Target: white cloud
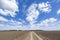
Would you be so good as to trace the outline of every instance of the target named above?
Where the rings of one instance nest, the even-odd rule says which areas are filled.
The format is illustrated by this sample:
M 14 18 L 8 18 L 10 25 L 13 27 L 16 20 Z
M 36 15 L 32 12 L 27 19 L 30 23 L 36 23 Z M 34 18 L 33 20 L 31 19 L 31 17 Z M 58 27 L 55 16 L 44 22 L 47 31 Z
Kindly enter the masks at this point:
M 47 13 L 51 11 L 51 4 L 50 6 L 49 2 L 44 3 L 44 2 L 38 4 L 38 9 L 43 12 L 47 12 Z
M 31 27 L 31 30 L 50 30 L 51 29 L 51 30 L 54 30 L 54 28 L 58 27 L 56 25 L 58 25 L 57 19 L 53 18 L 46 19 L 36 24 L 33 24 L 29 26 Z M 50 29 L 49 29 L 50 28 Z M 51 28 L 52 28 L 52 29 Z
M 0 21 L 8 22 L 8 20 L 1 16 L 0 17 Z
M 54 25 L 53 22 L 54 24 L 57 20 L 58 19 L 52 18 L 46 19 L 40 22 L 41 23 L 33 24 L 37 21 L 36 20 L 38 17 L 40 13 L 38 10 L 39 8 L 40 11 L 45 12 L 50 12 L 51 10 L 51 4 L 50 6 L 49 2 L 43 3 L 45 2 L 37 4 L 32 4 L 28 9 L 27 17 L 26 20 L 29 21 L 30 25 L 29 24 L 30 30 L 38 30 L 42 28 L 40 27 L 44 28 L 45 27 L 49 27 L 50 25 L 53 26 Z M 37 7 L 38 9 L 36 9 Z
M 22 25 L 22 23 L 18 21 L 12 20 L 13 19 L 9 20 L 8 21 L 10 21 L 6 23 L 8 24 L 5 23 L 3 23 L 1 24 L 0 22 L 0 30 L 47 30 L 45 31 L 52 30 L 60 30 L 60 21 L 56 21 L 58 20 L 54 18 L 48 18 L 50 19 L 46 19 L 40 22 L 40 23 L 29 25 Z M 2 19 L 2 18 L 1 17 L 1 19 Z M 47 27 L 47 25 L 48 25 L 48 26 Z M 28 27 L 27 28 L 27 26 L 28 26 Z
M 28 11 L 26 20 L 30 22 L 31 24 L 34 23 L 34 22 L 37 18 L 39 14 L 39 11 L 35 8 L 37 8 L 37 4 L 33 4 L 28 8 L 27 12 Z
M 18 21 L 12 20 L 14 19 L 9 20 L 1 16 L 0 17 L 0 21 L 3 22 L 7 22 L 7 24 L 18 25 L 23 24 L 23 23 Z
M 6 23 L 8 24 L 4 23 L 0 23 L 0 31 L 3 30 L 29 30 L 30 28 L 25 25 L 24 25 L 20 22 L 19 21 L 9 20 L 11 21 Z
M 13 20 L 14 19 L 9 20 L 5 18 L 2 16 L 0 16 L 0 30 L 23 30 L 24 28 L 27 29 L 25 28 L 29 29 L 27 27 L 23 26 L 23 23 L 19 21 Z
M 21 24 L 22 26 L 23 23 L 19 21 L 13 20 L 14 19 L 9 20 L 5 18 L 2 16 L 0 16 L 0 22 L 4 22 L 2 23 L 6 22 L 8 24 L 16 25 L 20 25 Z
M 16 1 L 17 0 L 0 0 L 0 14 L 8 16 L 6 15 L 9 15 L 13 17 L 17 14 L 14 12 L 18 11 L 18 5 Z
M 49 25 L 49 23 L 52 23 L 57 21 L 57 19 L 53 18 L 48 18 L 50 19 L 43 20 L 40 25 L 50 26 Z
M 17 26 L 24 24 L 22 22 L 16 21 L 11 19 L 11 21 L 10 19 L 8 23 L 14 25 L 19 25 Z
M 60 21 L 56 21 L 58 20 L 54 18 L 48 18 L 50 19 L 46 19 L 44 20 L 39 23 L 30 25 L 31 29 L 29 30 L 47 30 L 45 31 L 51 30 L 49 31 L 54 30 L 60 30 Z
M 51 6 L 49 2 L 44 3 L 43 1 L 42 3 L 36 4 L 37 3 L 30 4 L 32 5 L 28 8 L 27 12 L 28 11 L 26 20 L 30 22 L 30 24 L 36 23 L 35 22 L 35 21 L 38 17 L 41 11 L 43 12 L 47 12 L 47 13 L 51 11 Z M 37 8 L 38 8 L 38 9 L 37 10 Z
M 23 24 L 22 22 L 14 20 L 13 19 L 9 20 L 6 19 L 1 16 L 0 19 L 1 23 L 0 24 L 0 30 L 23 30 L 27 29 L 25 30 L 30 29 L 24 25 Z
M 26 22 L 24 20 L 23 23 L 18 21 L 12 20 L 13 19 L 9 20 L 5 19 L 7 18 L 1 17 L 0 16 L 0 21 L 4 21 L 8 23 L 7 24 L 3 23 L 1 24 L 0 22 L 0 30 L 31 30 L 29 29 L 33 30 L 35 29 L 36 30 L 50 30 L 51 28 L 52 31 L 52 29 L 56 30 L 56 28 L 60 28 L 56 26 L 60 26 L 60 22 L 57 22 L 57 19 L 53 18 L 46 19 L 40 22 L 41 23 L 34 24 L 36 19 L 38 18 L 40 12 L 39 13 L 38 8 L 40 11 L 44 12 L 50 12 L 51 10 L 51 4 L 50 6 L 49 2 L 44 3 L 44 2 L 37 4 L 33 4 L 29 7 L 27 11 L 28 11 L 27 15 L 26 20 L 30 22 L 31 25 L 28 25 L 28 27 L 22 24 Z M 0 9 L 0 14 L 5 15 L 11 15 L 13 17 L 17 14 L 14 12 L 18 11 L 18 6 L 15 0 L 0 0 L 0 6 L 1 4 Z M 13 5 L 10 4 L 11 2 L 12 4 Z M 36 9 L 37 7 L 38 9 Z M 59 11 L 58 13 L 60 13 Z M 21 20 L 20 18 L 19 20 Z M 50 29 L 49 29 L 49 28 L 50 28 Z
M 57 14 L 60 14 L 60 8 L 57 12 Z
M 54 22 L 58 20 L 54 18 L 50 18 L 49 20 L 50 22 Z

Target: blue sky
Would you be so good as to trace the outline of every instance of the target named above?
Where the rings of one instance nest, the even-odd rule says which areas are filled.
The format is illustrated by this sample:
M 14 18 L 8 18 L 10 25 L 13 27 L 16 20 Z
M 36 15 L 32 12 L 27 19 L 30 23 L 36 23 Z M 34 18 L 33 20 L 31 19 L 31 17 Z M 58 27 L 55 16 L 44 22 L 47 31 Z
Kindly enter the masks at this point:
M 0 0 L 0 30 L 60 30 L 60 0 Z

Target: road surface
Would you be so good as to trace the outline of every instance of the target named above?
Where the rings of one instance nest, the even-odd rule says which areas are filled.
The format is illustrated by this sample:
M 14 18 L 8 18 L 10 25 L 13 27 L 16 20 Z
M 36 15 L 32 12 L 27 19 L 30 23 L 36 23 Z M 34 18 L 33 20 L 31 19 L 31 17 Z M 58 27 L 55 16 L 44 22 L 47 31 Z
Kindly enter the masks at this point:
M 0 40 L 60 40 L 60 31 L 1 31 L 0 34 Z

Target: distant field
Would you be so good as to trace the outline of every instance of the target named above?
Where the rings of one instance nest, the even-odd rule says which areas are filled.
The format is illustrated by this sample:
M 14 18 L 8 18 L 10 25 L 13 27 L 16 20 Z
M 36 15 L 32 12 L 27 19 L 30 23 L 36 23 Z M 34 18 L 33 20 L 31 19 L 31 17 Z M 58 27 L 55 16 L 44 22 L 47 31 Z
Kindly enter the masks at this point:
M 0 40 L 60 40 L 60 31 L 0 31 Z

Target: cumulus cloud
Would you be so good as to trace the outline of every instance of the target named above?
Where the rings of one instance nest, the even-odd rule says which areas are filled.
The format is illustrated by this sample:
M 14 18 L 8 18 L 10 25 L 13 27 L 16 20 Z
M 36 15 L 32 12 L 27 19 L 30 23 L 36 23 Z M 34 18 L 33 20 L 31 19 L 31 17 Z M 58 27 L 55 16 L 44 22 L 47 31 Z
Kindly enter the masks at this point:
M 49 26 L 49 23 L 52 23 L 57 21 L 58 20 L 54 18 L 51 18 L 44 20 L 39 24 L 42 25 Z
M 46 19 L 40 22 L 40 23 L 29 25 L 22 25 L 22 23 L 18 21 L 12 20 L 12 19 L 7 21 L 9 21 L 10 22 L 5 21 L 8 23 L 6 24 L 7 23 L 3 23 L 1 24 L 0 22 L 0 30 L 58 30 L 60 29 L 59 26 L 60 28 L 60 21 L 56 21 L 58 20 L 55 18 L 48 18 L 50 19 Z M 7 19 L 4 18 L 4 20 L 7 20 Z M 3 18 L 4 17 L 0 18 L 3 19 Z M 27 26 L 28 26 L 28 27 L 27 28 Z M 56 29 L 56 28 L 57 28 L 58 29 Z
M 2 16 L 0 16 L 0 30 L 23 30 L 24 28 L 27 29 L 25 28 L 29 29 L 27 27 L 23 26 L 23 23 L 19 21 L 13 20 L 14 19 L 9 20 L 5 18 Z
M 37 3 L 39 4 L 35 3 L 31 4 L 32 5 L 28 8 L 27 13 L 28 11 L 26 20 L 30 22 L 30 24 L 36 23 L 35 22 L 35 21 L 38 17 L 41 11 L 42 12 L 46 12 L 47 13 L 51 11 L 51 6 L 49 2 L 45 2 L 47 3 L 43 2 L 41 3 Z
M 0 21 L 2 21 L 2 23 L 0 23 L 0 30 L 50 30 L 54 29 L 55 31 L 56 28 L 59 28 L 60 24 L 59 20 L 58 23 L 56 18 L 51 18 L 43 20 L 36 24 L 35 25 L 36 20 L 38 17 L 41 11 L 44 12 L 45 12 L 49 13 L 51 10 L 51 6 L 49 2 L 43 2 L 41 3 L 37 3 L 39 4 L 34 3 L 31 5 L 30 6 L 27 10 L 27 15 L 26 20 L 31 24 L 27 25 L 22 24 L 25 23 L 26 23 L 26 22 L 20 19 L 18 19 L 22 21 L 22 22 L 14 20 L 13 19 L 9 20 L 1 16 L 0 17 Z M 0 6 L 1 4 L 0 9 L 0 14 L 5 15 L 5 16 L 10 15 L 11 17 L 15 17 L 16 13 L 14 13 L 18 11 L 18 5 L 16 1 L 17 0 L 0 0 Z M 59 11 L 58 9 L 57 14 L 60 14 L 60 10 Z M 4 23 L 5 22 L 7 23 Z M 28 27 L 27 28 L 27 26 L 28 26 Z M 58 26 L 59 27 L 57 27 L 57 26 Z
M 53 29 L 54 30 L 54 28 L 58 27 L 56 25 L 58 25 L 58 23 L 57 23 L 57 19 L 53 18 L 46 19 L 36 24 L 32 24 L 32 25 L 30 25 L 30 26 L 32 30 L 50 30 L 51 29 L 52 30 Z M 51 28 L 53 28 L 51 29 Z M 45 29 L 44 29 L 45 28 Z M 50 29 L 49 28 L 50 28 Z
M 35 8 L 37 8 L 37 4 L 33 4 L 28 8 L 27 12 L 28 11 L 26 20 L 30 22 L 30 24 L 34 23 L 34 22 L 37 18 L 39 14 L 39 11 Z
M 10 20 L 7 19 L 1 16 L 0 17 L 0 31 L 3 30 L 29 30 L 29 27 L 28 27 L 23 24 L 24 22 L 17 21 L 12 19 Z
M 51 6 L 49 2 L 45 2 L 47 3 L 43 2 L 38 4 L 38 9 L 43 12 L 47 12 L 47 13 L 51 11 Z
M 15 12 L 19 11 L 18 10 L 18 5 L 16 1 L 17 0 L 0 0 L 0 14 L 5 15 L 5 16 L 10 15 L 12 17 L 13 17 L 17 14 Z
M 60 8 L 57 12 L 57 14 L 60 14 Z
M 20 22 L 15 21 L 13 22 L 7 22 L 7 24 L 5 23 L 0 23 L 0 31 L 3 30 L 29 30 L 30 28 L 25 25 L 24 25 Z
M 10 19 L 8 23 L 14 25 L 18 25 L 22 24 L 22 22 L 16 21 L 12 19 L 11 20 Z
M 22 22 L 14 20 L 13 19 L 9 20 L 1 16 L 0 17 L 0 22 L 6 22 L 8 24 L 17 25 L 15 24 L 19 25 L 23 23 Z

